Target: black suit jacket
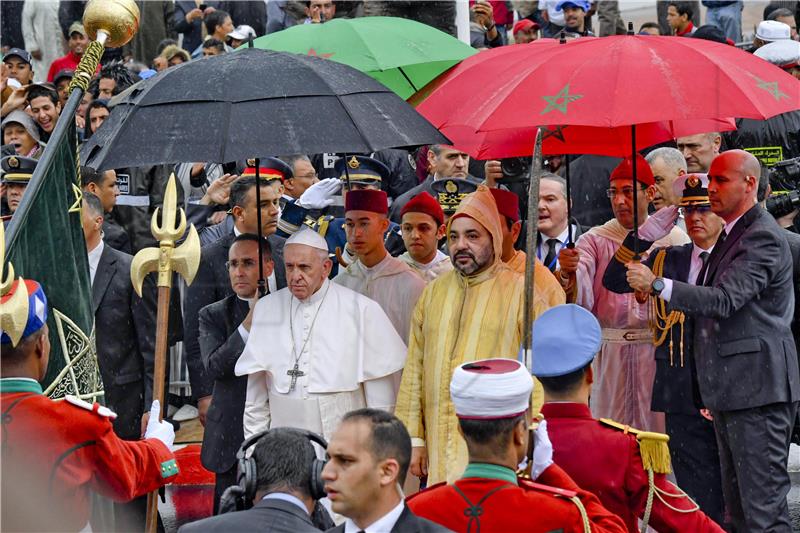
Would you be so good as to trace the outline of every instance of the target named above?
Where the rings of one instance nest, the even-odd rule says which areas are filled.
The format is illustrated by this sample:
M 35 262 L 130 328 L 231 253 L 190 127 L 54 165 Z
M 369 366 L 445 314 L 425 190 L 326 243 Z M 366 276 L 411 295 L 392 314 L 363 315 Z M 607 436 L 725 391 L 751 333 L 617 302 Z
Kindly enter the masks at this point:
M 224 473 L 235 465 L 237 451 L 244 439 L 243 430 L 243 419 L 247 382 L 247 376 L 235 376 L 234 371 L 235 365 L 246 344 L 237 329 L 248 314 L 249 308 L 247 303 L 234 294 L 203 308 L 199 315 L 199 342 L 201 355 L 209 378 L 214 380 L 212 400 L 207 415 L 201 454 L 202 465 L 213 472 Z
M 228 513 L 208 518 L 187 524 L 179 528 L 179 533 L 193 533 L 210 532 L 231 533 L 236 532 L 249 533 L 257 531 L 264 533 L 316 533 L 320 531 L 313 526 L 308 514 L 292 503 L 280 500 L 261 500 L 248 510 Z
M 787 240 L 772 216 L 759 206 L 754 206 L 740 218 L 724 241 L 716 245 L 709 259 L 704 286 L 696 286 L 674 281 L 670 302 L 671 306 L 695 318 L 694 344 L 699 388 L 706 407 L 722 411 L 746 409 L 776 403 L 800 401 L 800 375 L 795 345 L 790 327 L 794 308 L 794 290 L 792 286 L 792 260 Z
M 184 352 L 188 368 L 192 393 L 195 398 L 201 398 L 212 394 L 214 380 L 208 376 L 200 354 L 199 337 L 199 313 L 202 308 L 233 294 L 226 265 L 229 249 L 235 237 L 232 233 L 202 248 L 200 266 L 193 282 L 187 289 L 184 304 Z M 283 260 L 283 246 L 286 240 L 276 235 L 267 237 L 271 245 L 277 288 L 280 289 L 286 286 L 285 271 Z
M 651 404 L 651 409 L 658 412 L 699 416 L 698 409 L 701 400 L 695 397 L 695 392 L 693 365 L 693 320 L 687 315 L 681 332 L 681 326 L 676 324 L 668 334 L 665 340 L 655 351 L 656 367 Z M 694 246 L 691 242 L 684 245 L 657 249 L 652 251 L 644 262 L 651 269 L 656 258 L 662 250 L 666 251 L 663 269 L 663 277 L 684 282 L 688 280 L 691 263 L 691 256 Z M 603 283 L 606 288 L 617 293 L 626 293 L 633 292 L 626 279 L 627 267 L 613 258 L 609 263 L 604 274 Z M 623 243 L 628 249 L 633 249 L 632 231 Z M 653 242 L 639 240 L 639 248 L 649 248 Z M 681 338 L 683 338 L 683 363 L 681 366 Z M 673 340 L 672 353 L 670 359 L 670 334 Z
M 119 251 L 123 252 L 127 254 L 132 254 L 132 249 L 130 239 L 126 231 L 120 226 L 109 218 L 109 219 L 104 220 L 102 227 L 104 243 Z
M 798 352 L 798 356 L 800 356 L 800 321 L 800 235 L 791 231 L 786 230 L 785 235 L 787 239 L 792 257 L 793 269 L 793 281 L 795 298 L 794 317 L 792 323 L 792 330 Z
M 130 275 L 132 257 L 105 244 L 100 258 L 92 287 L 92 293 L 98 363 L 104 386 L 106 405 L 119 415 L 114 422 L 115 433 L 124 438 L 135 439 L 140 436 L 140 422 L 143 412 L 148 409 L 152 400 L 152 389 L 154 366 L 156 303 L 154 283 L 150 277 L 146 278 L 143 290 L 143 299 L 137 296 L 132 285 Z
M 408 507 L 405 505 L 403 511 L 391 531 L 391 533 L 452 533 L 452 531 L 436 523 L 414 515 Z M 344 523 L 327 530 L 327 533 L 344 533 L 345 527 Z

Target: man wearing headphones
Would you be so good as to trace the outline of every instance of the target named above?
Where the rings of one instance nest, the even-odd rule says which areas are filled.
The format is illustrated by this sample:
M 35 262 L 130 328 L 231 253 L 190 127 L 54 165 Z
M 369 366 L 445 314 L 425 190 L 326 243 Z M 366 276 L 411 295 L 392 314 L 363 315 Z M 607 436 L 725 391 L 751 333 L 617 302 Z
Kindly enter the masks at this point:
M 329 517 L 320 524 L 316 501 L 324 496 L 321 472 L 325 463 L 317 458 L 312 441 L 326 447 L 325 441 L 314 433 L 290 428 L 275 428 L 255 435 L 244 442 L 237 454 L 240 485 L 229 488 L 223 496 L 220 510 L 224 513 L 226 508 L 240 498 L 253 504 L 252 509 L 223 514 L 184 525 L 179 529 L 179 533 L 267 531 L 271 533 L 320 533 L 310 514 L 315 514 L 314 520 L 322 529 L 333 525 Z M 254 450 L 251 457 L 246 457 L 246 450 L 255 444 Z

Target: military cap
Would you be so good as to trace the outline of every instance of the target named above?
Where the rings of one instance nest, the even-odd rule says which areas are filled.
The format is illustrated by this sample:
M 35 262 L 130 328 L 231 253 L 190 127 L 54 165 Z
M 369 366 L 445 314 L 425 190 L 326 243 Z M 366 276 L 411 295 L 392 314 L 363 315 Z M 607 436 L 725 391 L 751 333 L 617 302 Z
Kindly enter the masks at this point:
M 534 323 L 532 333 L 533 375 L 537 377 L 556 377 L 565 375 L 585 367 L 592 361 L 601 346 L 602 337 L 599 323 L 592 313 L 580 306 L 573 304 L 564 304 L 553 307 L 542 313 Z
M 281 160 L 274 157 L 259 158 L 259 179 L 266 181 L 280 180 L 282 182 L 293 177 L 293 173 L 291 167 Z M 241 172 L 241 177 L 255 177 L 256 173 L 256 159 L 249 159 L 246 161 L 247 167 Z
M 4 183 L 9 183 L 27 184 L 30 180 L 36 168 L 37 162 L 35 159 L 14 155 L 4 157 L 0 161 L 0 166 L 3 172 L 2 179 Z
M 686 175 L 680 176 L 673 182 L 673 191 L 681 198 L 678 205 L 681 207 L 694 206 L 710 206 L 710 202 L 708 192 L 708 179 L 707 174 L 694 173 Z
M 390 170 L 381 162 L 369 157 L 352 155 L 354 156 L 343 157 L 336 161 L 334 165 L 334 169 L 341 180 L 346 181 L 349 174 L 350 183 L 368 185 L 380 185 L 383 180 L 388 180 L 390 176 Z
M 435 181 L 430 185 L 435 192 L 435 197 L 446 215 L 450 215 L 454 214 L 463 198 L 467 195 L 477 190 L 477 185 L 474 183 L 465 179 L 456 178 L 454 179 L 443 179 Z

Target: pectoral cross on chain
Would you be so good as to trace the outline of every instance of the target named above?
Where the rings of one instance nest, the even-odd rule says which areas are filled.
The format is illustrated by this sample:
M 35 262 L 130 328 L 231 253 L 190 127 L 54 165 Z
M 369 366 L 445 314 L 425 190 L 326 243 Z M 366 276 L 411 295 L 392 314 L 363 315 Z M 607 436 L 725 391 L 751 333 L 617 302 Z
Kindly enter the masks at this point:
M 296 362 L 293 368 L 287 371 L 287 375 L 291 376 L 291 381 L 290 385 L 289 392 L 292 392 L 295 388 L 298 377 L 304 376 L 306 374 L 299 369 L 298 363 Z

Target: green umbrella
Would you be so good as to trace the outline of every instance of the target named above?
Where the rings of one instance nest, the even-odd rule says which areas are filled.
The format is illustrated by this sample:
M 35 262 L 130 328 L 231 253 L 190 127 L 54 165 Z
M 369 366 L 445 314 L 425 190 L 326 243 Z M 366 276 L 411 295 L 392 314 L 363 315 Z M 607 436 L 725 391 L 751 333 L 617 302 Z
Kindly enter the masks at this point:
M 335 19 L 323 24 L 301 24 L 254 40 L 254 46 L 258 48 L 324 57 L 350 66 L 367 74 L 387 87 L 404 99 L 408 98 L 443 72 L 478 51 L 453 37 L 432 27 L 415 21 L 393 17 L 362 17 L 354 19 Z

